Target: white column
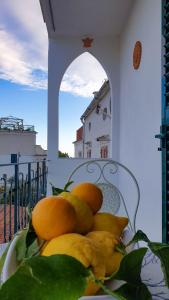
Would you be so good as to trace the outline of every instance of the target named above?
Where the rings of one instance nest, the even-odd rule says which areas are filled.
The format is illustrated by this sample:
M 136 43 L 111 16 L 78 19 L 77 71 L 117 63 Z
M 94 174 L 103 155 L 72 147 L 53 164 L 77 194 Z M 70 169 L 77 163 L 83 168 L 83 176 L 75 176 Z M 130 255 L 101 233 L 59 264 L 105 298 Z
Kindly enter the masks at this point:
M 64 74 L 66 70 L 72 61 L 83 52 L 83 49 L 79 49 L 81 42 L 79 39 L 67 38 L 59 38 L 55 40 L 49 38 L 48 68 L 48 159 L 55 162 L 58 157 L 59 127 L 59 95 L 60 85 Z

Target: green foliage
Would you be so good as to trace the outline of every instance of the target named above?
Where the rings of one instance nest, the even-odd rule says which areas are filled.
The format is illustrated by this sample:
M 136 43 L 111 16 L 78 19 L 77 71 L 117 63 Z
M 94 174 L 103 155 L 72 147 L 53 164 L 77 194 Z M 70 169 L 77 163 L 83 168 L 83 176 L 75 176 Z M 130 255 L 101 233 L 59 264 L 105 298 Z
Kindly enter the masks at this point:
M 31 258 L 21 265 L 13 276 L 12 276 L 5 282 L 0 290 L 0 299 L 7 300 L 48 300 L 76 300 L 83 295 L 85 289 L 87 284 L 87 280 L 86 279 L 89 275 L 89 271 L 79 262 L 73 258 L 69 256 L 63 255 L 55 255 L 48 257 L 41 257 L 39 256 Z
M 8 251 L 8 250 L 10 246 L 10 242 L 7 247 L 0 258 L 0 274 L 1 274 L 5 261 Z
M 141 279 L 140 275 L 141 271 L 142 261 L 148 249 L 146 248 L 139 248 L 141 249 L 134 250 L 128 254 L 124 256 L 121 262 L 120 267 L 118 271 L 113 277 L 115 279 L 122 280 L 127 282 L 131 284 L 136 286 L 141 284 Z
M 138 286 L 134 286 L 130 284 L 125 284 L 120 287 L 120 288 L 115 291 L 115 293 L 124 298 L 121 299 L 134 300 L 152 300 L 152 297 L 150 293 L 145 284 L 141 284 Z
M 128 245 L 132 244 L 130 243 L 135 243 L 141 241 L 142 241 L 146 242 L 151 251 L 160 259 L 161 265 L 164 275 L 166 285 L 169 287 L 169 246 L 168 244 L 153 242 L 151 242 L 145 234 L 145 233 L 140 230 L 136 232 L 136 233 L 132 240 L 130 241 Z
M 64 189 L 58 188 L 56 187 L 51 184 L 52 188 L 52 191 L 53 195 L 57 195 L 56 196 L 63 192 L 68 192 L 68 190 L 69 186 L 74 182 L 72 181 L 68 181 L 63 188 Z
M 108 278 L 112 280 L 114 279 L 122 281 L 121 287 L 113 291 L 109 289 L 106 285 L 95 277 L 91 270 L 87 269 L 78 261 L 70 256 L 64 255 L 55 255 L 48 257 L 43 257 L 39 256 L 39 247 L 37 243 L 37 239 L 30 222 L 29 227 L 21 232 L 20 232 L 16 246 L 17 259 L 20 264 L 16 271 L 2 286 L 0 290 L 0 299 L 7 300 L 31 300 L 78 300 L 84 293 L 87 283 L 87 278 L 90 276 L 97 284 L 101 286 L 103 291 L 107 294 L 112 296 L 118 300 L 151 300 L 152 297 L 147 287 L 141 280 L 141 270 L 142 262 L 148 248 L 144 247 L 132 251 L 124 256 L 122 260 L 118 271 Z M 126 247 L 130 244 L 142 241 L 146 242 L 148 246 L 155 255 L 158 256 L 161 262 L 167 285 L 169 281 L 169 245 L 151 242 L 148 238 L 142 231 L 138 231 L 130 243 Z M 2 268 L 6 254 L 6 252 L 0 262 L 0 268 Z M 119 250 L 126 252 L 123 245 Z
M 59 157 L 62 158 L 69 158 L 69 157 L 68 153 L 64 152 L 63 152 L 59 150 L 58 153 Z

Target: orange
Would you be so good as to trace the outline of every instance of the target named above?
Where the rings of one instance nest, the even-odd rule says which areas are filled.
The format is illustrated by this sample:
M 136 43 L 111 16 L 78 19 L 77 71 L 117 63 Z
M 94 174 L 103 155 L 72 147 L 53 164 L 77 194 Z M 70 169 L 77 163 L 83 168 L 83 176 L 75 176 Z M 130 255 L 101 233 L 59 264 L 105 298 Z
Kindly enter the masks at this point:
M 32 224 L 35 231 L 39 238 L 43 239 L 44 240 L 50 240 L 53 238 L 66 233 L 73 232 L 75 228 L 77 220 L 76 213 L 74 207 L 66 200 L 62 197 L 54 196 L 51 196 L 44 198 L 37 203 L 32 212 Z
M 71 193 L 78 197 L 89 205 L 94 214 L 100 209 L 103 201 L 103 197 L 101 189 L 96 185 L 92 183 L 87 182 L 83 182 L 76 185 L 72 188 Z
M 85 234 L 89 232 L 92 227 L 93 223 L 93 215 L 92 211 L 85 201 L 83 201 L 71 193 L 69 192 L 63 192 L 58 196 L 61 196 L 72 204 L 76 212 L 77 217 L 76 232 L 78 233 Z

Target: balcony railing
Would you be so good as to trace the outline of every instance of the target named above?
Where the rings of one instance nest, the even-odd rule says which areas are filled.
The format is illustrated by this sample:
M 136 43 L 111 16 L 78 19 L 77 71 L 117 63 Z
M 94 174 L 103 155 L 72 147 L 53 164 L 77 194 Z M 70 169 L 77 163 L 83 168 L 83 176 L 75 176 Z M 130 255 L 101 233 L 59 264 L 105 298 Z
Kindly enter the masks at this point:
M 28 222 L 29 218 L 29 210 L 42 198 L 46 195 L 47 179 L 47 167 L 46 160 L 35 162 L 29 162 L 9 164 L 0 164 L 0 243 L 5 243 L 11 240 L 14 234 L 19 230 L 25 227 Z

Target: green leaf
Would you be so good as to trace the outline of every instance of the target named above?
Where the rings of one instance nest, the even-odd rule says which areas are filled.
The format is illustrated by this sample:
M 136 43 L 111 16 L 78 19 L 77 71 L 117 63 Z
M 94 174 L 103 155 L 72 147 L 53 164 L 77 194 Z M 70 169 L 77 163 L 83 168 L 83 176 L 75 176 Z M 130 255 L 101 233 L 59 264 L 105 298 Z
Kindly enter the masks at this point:
M 52 187 L 52 191 L 53 195 L 57 195 L 56 196 L 63 192 L 65 190 L 63 189 L 57 188 L 53 186 Z
M 8 243 L 8 244 L 5 250 L 0 258 L 0 274 L 1 274 L 5 261 L 8 251 L 9 248 L 11 243 Z
M 2 286 L 0 290 L 0 299 L 7 300 L 65 300 L 76 300 L 83 295 L 85 289 L 87 284 L 87 278 L 89 275 L 89 271 L 78 261 L 72 257 L 64 255 L 54 255 L 49 257 L 41 257 L 39 256 L 28 259 L 25 263 L 20 266 L 14 275 L 9 278 Z
M 134 250 L 128 254 L 124 256 L 121 262 L 119 270 L 112 276 L 115 279 L 126 281 L 128 283 L 134 285 L 140 285 L 141 283 L 141 278 L 140 274 L 141 274 L 142 261 L 147 251 L 147 248 L 139 248 L 141 249 Z
M 152 297 L 148 289 L 144 283 L 143 285 L 143 283 L 138 286 L 135 286 L 127 283 L 121 286 L 121 287 L 114 291 L 114 293 L 123 297 L 128 300 L 152 300 Z
M 95 278 L 95 282 L 100 285 L 100 286 L 105 293 L 106 294 L 114 297 L 115 299 L 120 300 L 129 300 L 124 296 L 120 295 L 120 293 L 110 290 L 109 288 L 102 283 L 102 281 L 98 280 Z
M 148 245 L 150 249 L 157 257 L 159 257 L 161 264 L 162 269 L 164 274 L 165 284 L 166 282 L 167 287 L 169 287 L 169 245 L 160 243 L 151 242 L 150 241 Z
M 40 249 L 39 244 L 38 246 L 37 238 L 27 249 L 25 256 L 25 258 L 31 258 L 33 256 L 39 255 Z
M 37 242 L 37 236 L 32 227 L 31 222 L 30 222 L 28 228 L 24 229 L 20 232 L 18 234 L 18 239 L 16 243 L 15 250 L 16 248 L 16 257 L 19 264 L 26 258 L 29 258 L 36 253 L 38 254 L 39 252 L 39 246 Z
M 17 234 L 18 235 L 17 240 L 15 247 L 16 251 L 16 258 L 18 263 L 21 263 L 23 260 L 25 258 L 27 249 L 26 244 L 26 240 L 27 234 L 29 229 L 27 228 L 25 229 L 24 229 Z
M 115 250 L 118 252 L 122 253 L 123 255 L 127 255 L 126 246 L 121 242 L 115 246 Z
M 139 241 L 143 241 L 147 243 L 148 246 L 153 253 L 155 255 L 160 259 L 162 270 L 164 274 L 165 282 L 168 288 L 169 286 L 169 245 L 167 244 L 159 243 L 155 242 L 151 242 L 148 238 L 145 233 L 140 230 L 136 232 L 136 233 L 132 240 L 131 240 L 127 246 L 133 243 L 135 243 Z
M 32 221 L 31 219 L 29 223 L 29 227 L 26 237 L 26 248 L 28 248 L 33 242 L 34 244 L 34 242 L 37 238 L 37 236 L 32 225 Z
M 67 191 L 68 187 L 73 183 L 73 181 L 69 181 L 65 184 L 64 189 L 64 191 Z
M 127 245 L 128 246 L 134 243 L 136 243 L 140 241 L 145 241 L 143 242 L 149 243 L 150 241 L 147 236 L 143 231 L 139 230 L 138 230 L 132 239 Z

